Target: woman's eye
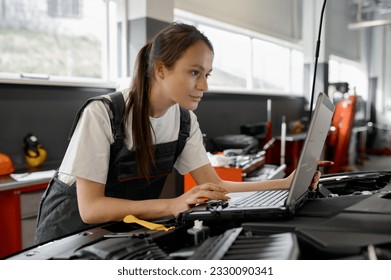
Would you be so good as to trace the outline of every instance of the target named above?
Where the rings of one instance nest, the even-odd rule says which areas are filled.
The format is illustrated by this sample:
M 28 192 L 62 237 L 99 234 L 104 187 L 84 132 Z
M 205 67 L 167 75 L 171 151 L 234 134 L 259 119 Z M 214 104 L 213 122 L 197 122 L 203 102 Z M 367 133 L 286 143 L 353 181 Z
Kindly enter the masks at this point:
M 206 74 L 205 77 L 206 75 L 206 79 L 207 79 L 212 75 L 210 74 Z
M 197 70 L 192 70 L 191 73 L 193 76 L 199 76 L 200 74 L 201 73 Z

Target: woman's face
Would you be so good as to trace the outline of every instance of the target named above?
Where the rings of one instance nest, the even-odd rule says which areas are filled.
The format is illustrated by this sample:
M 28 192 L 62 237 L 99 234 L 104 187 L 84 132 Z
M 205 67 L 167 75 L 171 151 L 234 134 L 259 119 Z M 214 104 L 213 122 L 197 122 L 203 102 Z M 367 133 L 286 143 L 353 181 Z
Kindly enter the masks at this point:
M 187 49 L 180 58 L 179 58 L 171 69 L 163 68 L 163 76 L 160 72 L 159 85 L 164 96 L 171 105 L 176 103 L 189 110 L 195 110 L 200 102 L 204 92 L 208 90 L 208 84 L 207 80 L 212 70 L 213 57 L 213 53 L 203 41 L 198 41 Z

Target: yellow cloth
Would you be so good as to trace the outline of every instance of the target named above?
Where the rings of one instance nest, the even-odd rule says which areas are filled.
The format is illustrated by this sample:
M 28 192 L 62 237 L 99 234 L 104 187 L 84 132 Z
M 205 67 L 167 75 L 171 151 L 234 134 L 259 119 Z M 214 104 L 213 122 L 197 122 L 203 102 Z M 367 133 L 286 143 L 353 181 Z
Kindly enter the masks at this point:
M 149 222 L 142 220 L 139 219 L 132 215 L 128 215 L 122 220 L 126 223 L 136 223 L 151 230 L 161 230 L 168 231 L 174 228 L 175 227 L 171 227 L 167 228 L 163 225 Z

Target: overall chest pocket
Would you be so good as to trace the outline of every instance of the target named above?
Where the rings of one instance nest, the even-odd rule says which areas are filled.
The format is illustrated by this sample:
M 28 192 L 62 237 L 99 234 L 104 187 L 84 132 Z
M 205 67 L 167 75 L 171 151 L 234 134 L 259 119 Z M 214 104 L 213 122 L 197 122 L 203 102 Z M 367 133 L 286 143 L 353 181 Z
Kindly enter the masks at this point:
M 165 176 L 171 173 L 175 162 L 175 156 L 177 141 L 172 142 L 160 144 L 155 146 L 155 151 L 156 165 L 151 167 L 151 177 L 156 177 Z M 118 163 L 118 181 L 127 181 L 129 180 L 143 178 L 143 176 L 140 176 L 137 171 L 137 162 L 135 158 L 134 152 L 130 152 L 125 155 L 121 156 Z

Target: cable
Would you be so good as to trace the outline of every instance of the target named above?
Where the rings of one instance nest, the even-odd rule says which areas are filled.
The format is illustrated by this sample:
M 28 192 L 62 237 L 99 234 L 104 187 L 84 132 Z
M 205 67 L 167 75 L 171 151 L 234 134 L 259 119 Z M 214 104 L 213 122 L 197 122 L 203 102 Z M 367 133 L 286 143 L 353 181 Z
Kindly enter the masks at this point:
M 313 104 L 315 87 L 316 78 L 318 61 L 320 46 L 321 31 L 322 29 L 323 17 L 327 0 L 326 0 L 323 2 L 323 6 L 322 8 L 320 22 L 318 34 L 318 38 L 316 47 L 315 58 L 314 71 L 312 88 L 310 104 L 309 117 L 309 122 L 311 121 Z

